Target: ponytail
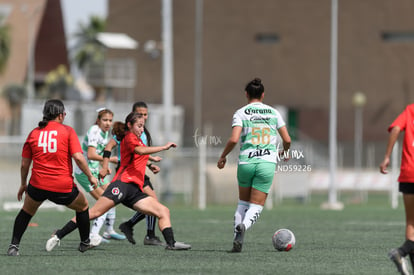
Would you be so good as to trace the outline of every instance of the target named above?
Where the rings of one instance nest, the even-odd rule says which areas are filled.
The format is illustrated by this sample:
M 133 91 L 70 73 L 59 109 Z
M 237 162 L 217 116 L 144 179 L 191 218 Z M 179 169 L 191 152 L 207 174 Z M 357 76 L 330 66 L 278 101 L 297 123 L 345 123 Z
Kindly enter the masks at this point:
M 144 132 L 147 138 L 147 146 L 152 146 L 152 139 L 150 133 L 146 127 L 144 125 Z
M 125 137 L 126 133 L 126 125 L 122 122 L 121 122 L 118 121 L 113 124 L 112 133 L 114 135 L 115 135 L 117 140 L 120 141 Z

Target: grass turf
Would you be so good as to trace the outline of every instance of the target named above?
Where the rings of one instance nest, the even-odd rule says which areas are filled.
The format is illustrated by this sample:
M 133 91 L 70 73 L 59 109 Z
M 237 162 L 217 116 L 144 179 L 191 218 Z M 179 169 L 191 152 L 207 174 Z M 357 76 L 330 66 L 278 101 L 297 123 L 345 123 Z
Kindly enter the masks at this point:
M 309 204 L 301 204 L 294 201 L 287 201 L 271 210 L 264 210 L 259 220 L 246 234 L 242 253 L 228 253 L 232 246 L 232 221 L 234 206 L 219 206 L 209 207 L 204 211 L 177 205 L 170 205 L 175 239 L 193 244 L 190 251 L 167 251 L 163 248 L 146 246 L 142 244 L 146 229 L 145 222 L 138 224 L 134 231 L 137 244 L 132 245 L 126 241 L 113 241 L 83 253 L 78 252 L 79 237 L 77 231 L 69 235 L 51 252 L 46 252 L 44 246 L 51 233 L 56 228 L 65 224 L 72 217 L 73 212 L 69 210 L 63 212 L 47 209 L 39 211 L 32 220 L 37 226 L 30 226 L 23 237 L 20 247 L 20 257 L 10 257 L 5 255 L 10 241 L 14 219 L 18 211 L 0 211 L 0 244 L 3 250 L 0 254 L 1 274 L 163 274 L 396 274 L 396 267 L 386 258 L 389 249 L 400 245 L 404 239 L 404 213 L 401 203 L 399 209 L 391 209 L 385 196 L 363 204 L 354 204 L 346 205 L 344 211 L 332 211 L 320 210 L 320 201 L 313 199 Z M 271 237 L 278 228 L 290 228 L 296 235 L 296 246 L 289 252 L 278 252 L 272 247 Z M 116 225 L 129 218 L 133 212 L 121 205 L 117 209 L 117 218 Z M 158 237 L 162 237 L 161 233 L 157 232 Z

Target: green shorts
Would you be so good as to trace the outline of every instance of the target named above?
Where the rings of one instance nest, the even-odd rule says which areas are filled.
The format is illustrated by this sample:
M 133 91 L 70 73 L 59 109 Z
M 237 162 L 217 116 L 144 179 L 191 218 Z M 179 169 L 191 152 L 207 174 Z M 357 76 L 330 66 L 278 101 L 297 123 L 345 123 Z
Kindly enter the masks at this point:
M 251 187 L 263 192 L 268 193 L 271 187 L 273 181 L 276 165 L 275 163 L 267 162 L 262 163 L 246 164 L 239 164 L 237 171 L 237 177 L 239 186 L 244 187 Z
M 88 193 L 94 190 L 87 177 L 84 173 L 78 174 L 75 173 L 75 177 L 77 181 L 84 189 Z M 103 179 L 98 180 L 98 187 L 109 183 L 110 182 L 109 177 L 106 177 Z

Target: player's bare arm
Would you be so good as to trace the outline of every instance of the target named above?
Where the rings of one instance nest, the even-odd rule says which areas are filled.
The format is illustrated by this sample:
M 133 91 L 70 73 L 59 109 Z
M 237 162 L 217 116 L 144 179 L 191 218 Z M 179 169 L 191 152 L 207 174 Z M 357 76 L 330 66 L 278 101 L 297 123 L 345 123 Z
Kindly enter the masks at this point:
M 162 146 L 150 146 L 152 147 L 139 146 L 135 147 L 134 151 L 136 154 L 143 155 L 148 155 L 160 152 L 165 150 L 169 150 L 170 148 L 174 148 L 178 146 L 176 144 L 172 142 L 168 142 L 166 145 Z
M 111 160 L 111 159 L 110 155 L 112 150 L 117 146 L 117 142 L 113 139 L 111 139 L 105 147 L 104 151 L 104 155 L 102 157 L 102 164 L 101 162 L 102 167 L 99 172 L 99 176 L 100 178 L 104 178 L 106 175 L 111 174 L 111 171 L 109 167 L 109 163 Z M 109 157 L 106 157 L 106 155 L 109 155 Z M 113 163 L 115 163 L 119 160 L 117 158 L 117 161 Z
M 381 164 L 380 165 L 380 172 L 384 174 L 386 174 L 388 173 L 387 168 L 390 162 L 390 156 L 395 143 L 396 142 L 401 131 L 400 127 L 396 126 L 392 128 L 392 129 L 390 132 L 387 144 L 385 155 L 383 160 Z
M 27 189 L 27 179 L 30 167 L 32 160 L 29 158 L 22 158 L 21 165 L 21 184 L 19 188 L 17 196 L 19 202 L 20 200 L 21 202 L 24 193 Z
M 220 169 L 224 168 L 226 163 L 226 158 L 229 153 L 233 150 L 235 146 L 238 142 L 241 134 L 242 128 L 243 127 L 238 126 L 234 126 L 232 129 L 232 133 L 228 141 L 227 142 L 225 147 L 218 161 L 217 166 Z

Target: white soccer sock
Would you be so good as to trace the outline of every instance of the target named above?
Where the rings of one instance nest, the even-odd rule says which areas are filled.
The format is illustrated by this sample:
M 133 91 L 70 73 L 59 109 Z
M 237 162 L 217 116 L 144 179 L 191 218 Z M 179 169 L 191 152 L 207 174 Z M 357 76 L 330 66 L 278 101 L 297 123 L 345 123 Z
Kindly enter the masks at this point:
M 243 220 L 243 225 L 244 223 L 245 227 L 246 230 L 250 228 L 253 224 L 255 224 L 259 217 L 263 209 L 263 206 L 256 204 L 250 203 L 249 209 L 247 211 Z
M 113 227 L 115 222 L 116 214 L 116 207 L 114 207 L 107 211 L 106 222 L 106 232 L 110 233 L 110 232 L 114 231 L 114 229 Z
M 249 208 L 249 204 L 251 204 L 247 201 L 239 200 L 238 203 L 236 211 L 234 215 L 234 231 L 235 233 L 235 229 L 238 224 L 242 223 L 243 220 L 245 216 L 246 212 Z
M 105 213 L 99 217 L 95 219 L 91 228 L 91 234 L 99 234 L 100 230 L 102 227 L 104 223 L 107 216 L 107 212 Z

